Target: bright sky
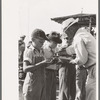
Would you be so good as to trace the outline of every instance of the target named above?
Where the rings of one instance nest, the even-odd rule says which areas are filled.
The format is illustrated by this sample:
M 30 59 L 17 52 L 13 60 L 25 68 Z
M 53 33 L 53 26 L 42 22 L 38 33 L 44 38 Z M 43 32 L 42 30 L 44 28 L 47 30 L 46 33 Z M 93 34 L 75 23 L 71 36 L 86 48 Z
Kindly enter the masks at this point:
M 83 13 L 92 13 L 96 14 L 97 12 L 98 7 L 97 4 L 98 6 L 97 0 L 40 0 L 42 1 L 38 0 L 21 0 L 23 1 L 19 2 L 19 18 L 20 34 L 18 35 L 23 34 L 27 35 L 26 40 L 28 39 L 30 35 L 34 28 L 39 28 L 43 29 L 46 33 L 48 33 L 53 30 L 55 30 L 61 32 L 61 25 L 55 22 L 50 20 L 50 18 L 56 17 L 65 16 L 81 13 L 83 7 Z

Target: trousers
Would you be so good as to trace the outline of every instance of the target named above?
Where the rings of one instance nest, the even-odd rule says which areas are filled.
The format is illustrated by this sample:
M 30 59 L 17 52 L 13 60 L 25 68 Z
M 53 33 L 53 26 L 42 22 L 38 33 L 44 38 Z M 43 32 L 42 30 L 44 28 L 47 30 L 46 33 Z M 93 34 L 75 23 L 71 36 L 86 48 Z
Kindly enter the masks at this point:
M 76 88 L 75 82 L 76 78 L 76 72 L 75 65 L 67 63 L 66 64 L 62 66 L 59 70 L 59 100 L 75 100 Z
M 56 100 L 56 74 L 55 70 L 50 69 L 46 69 L 46 100 Z
M 23 92 L 24 100 L 46 100 L 45 97 L 46 99 L 45 95 L 46 97 L 45 90 L 45 76 L 44 72 L 45 74 L 44 70 L 45 71 L 43 67 L 38 68 L 37 70 L 33 70 L 35 71 L 31 73 L 32 72 L 28 72 L 25 79 L 23 87 Z
M 85 89 L 86 85 L 87 74 L 87 70 L 83 67 L 82 68 L 78 67 L 76 71 L 76 95 L 75 100 L 85 100 L 86 94 L 86 87 Z
M 92 66 L 89 70 L 88 68 L 88 75 L 86 87 L 86 100 L 96 100 L 96 65 Z

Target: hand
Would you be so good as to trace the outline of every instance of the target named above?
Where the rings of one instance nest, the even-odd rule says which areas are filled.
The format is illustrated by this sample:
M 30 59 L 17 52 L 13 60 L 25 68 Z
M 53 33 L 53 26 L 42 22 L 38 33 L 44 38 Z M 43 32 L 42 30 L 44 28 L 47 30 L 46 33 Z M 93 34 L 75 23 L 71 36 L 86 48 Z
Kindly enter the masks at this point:
M 59 51 L 58 54 L 60 56 L 66 55 L 66 51 L 64 49 L 63 51 Z
M 51 63 L 51 61 L 49 60 L 45 60 L 45 63 L 48 65 L 52 64 Z
M 72 60 L 68 63 L 75 64 L 76 64 L 75 60 Z
M 63 62 L 60 60 L 55 64 L 60 65 L 62 65 Z
M 50 61 L 52 64 L 56 64 L 58 62 L 58 58 L 54 57 L 56 58 L 52 58 L 52 60 Z

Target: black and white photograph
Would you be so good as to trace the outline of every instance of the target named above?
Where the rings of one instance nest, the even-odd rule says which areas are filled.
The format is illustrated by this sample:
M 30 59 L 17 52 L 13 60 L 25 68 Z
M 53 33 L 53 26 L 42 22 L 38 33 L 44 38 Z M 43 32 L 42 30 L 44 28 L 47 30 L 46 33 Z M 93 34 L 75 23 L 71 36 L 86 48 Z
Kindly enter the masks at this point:
M 8 0 L 3 0 L 2 3 L 2 56 L 2 80 L 2 99 L 5 100 L 98 100 L 98 41 L 98 0 L 12 0 L 6 1 Z

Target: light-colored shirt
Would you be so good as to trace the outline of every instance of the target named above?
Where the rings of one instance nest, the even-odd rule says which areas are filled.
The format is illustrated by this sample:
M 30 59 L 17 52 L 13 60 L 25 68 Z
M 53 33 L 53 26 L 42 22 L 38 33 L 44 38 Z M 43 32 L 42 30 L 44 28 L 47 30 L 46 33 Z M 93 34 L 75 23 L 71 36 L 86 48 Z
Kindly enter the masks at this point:
M 49 45 L 45 45 L 47 46 L 43 47 L 44 51 L 44 56 L 47 61 L 49 61 L 53 58 L 55 51 L 55 49 L 51 49 Z M 51 64 L 53 65 L 49 65 L 47 68 L 47 69 L 51 69 L 56 70 L 56 64 Z
M 43 81 L 45 76 L 44 72 L 45 74 L 45 66 L 43 67 L 41 67 L 31 72 L 27 72 L 24 83 L 23 88 L 23 93 L 25 93 L 29 91 L 33 91 L 34 87 L 37 87 L 35 86 L 39 87 L 37 86 L 38 84 L 39 83 L 44 84 Z M 41 48 L 40 52 L 31 45 L 30 47 L 25 50 L 24 55 L 24 62 L 27 61 L 29 61 L 31 65 L 35 65 L 35 64 L 40 62 L 44 60 L 44 54 L 42 49 Z M 35 83 L 38 82 L 37 84 Z
M 76 33 L 74 39 L 73 40 L 74 50 L 75 48 L 76 57 L 74 61 L 78 64 L 77 65 L 81 66 L 79 65 L 85 65 L 85 67 L 88 67 L 95 63 L 96 63 L 96 40 L 95 39 L 87 30 L 83 29 L 80 28 Z
M 30 62 L 30 64 L 34 65 L 35 64 L 39 61 L 36 60 L 40 60 L 38 58 L 44 57 L 43 49 L 40 50 L 40 52 L 35 48 L 31 45 L 30 47 L 25 50 L 24 57 L 24 62 L 25 60 Z

